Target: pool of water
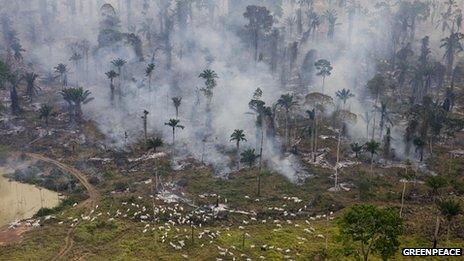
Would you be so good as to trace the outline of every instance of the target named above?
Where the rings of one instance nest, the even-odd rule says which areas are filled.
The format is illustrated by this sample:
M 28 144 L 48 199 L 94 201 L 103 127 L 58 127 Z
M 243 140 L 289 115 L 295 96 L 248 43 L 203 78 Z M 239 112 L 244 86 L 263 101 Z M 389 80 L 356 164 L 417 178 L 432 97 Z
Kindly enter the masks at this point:
M 4 176 L 4 170 L 0 168 L 0 227 L 8 224 L 16 220 L 31 218 L 40 208 L 44 207 L 51 208 L 57 206 L 60 202 L 60 197 L 58 193 L 32 185 L 7 180 L 9 179 Z

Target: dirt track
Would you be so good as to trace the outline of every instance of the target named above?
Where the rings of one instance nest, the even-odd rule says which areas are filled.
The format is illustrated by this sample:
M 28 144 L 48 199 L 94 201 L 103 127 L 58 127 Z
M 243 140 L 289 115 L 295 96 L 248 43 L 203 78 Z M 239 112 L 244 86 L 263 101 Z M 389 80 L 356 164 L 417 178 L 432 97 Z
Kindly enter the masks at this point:
M 99 198 L 99 195 L 97 191 L 88 181 L 84 173 L 70 166 L 53 159 L 47 157 L 39 154 L 31 153 L 24 153 L 33 159 L 42 161 L 47 162 L 54 165 L 58 167 L 65 172 L 70 174 L 74 176 L 86 190 L 89 197 L 78 205 L 79 208 L 86 208 L 88 211 L 95 206 Z M 22 234 L 28 230 L 24 225 L 18 228 L 13 230 L 6 227 L 0 229 L 0 245 L 6 245 L 10 243 L 18 242 L 20 239 Z M 77 224 L 69 229 L 66 236 L 64 245 L 60 251 L 53 259 L 54 260 L 60 259 L 66 255 L 72 247 L 74 242 L 73 241 L 72 236 Z

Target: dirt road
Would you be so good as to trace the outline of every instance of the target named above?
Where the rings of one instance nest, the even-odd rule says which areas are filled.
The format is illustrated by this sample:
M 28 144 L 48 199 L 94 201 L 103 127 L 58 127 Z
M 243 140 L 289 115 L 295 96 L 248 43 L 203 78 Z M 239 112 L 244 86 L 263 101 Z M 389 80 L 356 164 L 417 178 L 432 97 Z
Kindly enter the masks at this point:
M 88 198 L 79 204 L 77 207 L 87 209 L 88 212 L 90 209 L 94 208 L 99 198 L 99 194 L 97 190 L 89 183 L 84 173 L 68 165 L 42 155 L 34 153 L 24 153 L 28 156 L 33 159 L 42 161 L 47 162 L 56 166 L 65 172 L 70 174 L 74 176 L 80 183 L 85 189 L 88 195 Z M 28 229 L 24 226 L 12 230 L 7 227 L 3 228 L 0 228 L 0 246 L 19 241 L 22 233 L 26 232 Z M 77 224 L 75 226 L 71 227 L 68 231 L 66 236 L 64 245 L 57 255 L 52 259 L 55 260 L 60 259 L 66 255 L 72 247 L 74 242 L 73 241 L 72 236 Z

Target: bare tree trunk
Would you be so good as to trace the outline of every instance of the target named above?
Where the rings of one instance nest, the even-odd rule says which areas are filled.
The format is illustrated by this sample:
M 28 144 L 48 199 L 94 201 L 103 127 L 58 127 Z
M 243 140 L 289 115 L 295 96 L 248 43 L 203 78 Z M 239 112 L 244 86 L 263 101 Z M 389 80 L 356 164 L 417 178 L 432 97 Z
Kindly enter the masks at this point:
M 436 248 L 438 243 L 438 236 L 440 225 L 440 219 L 438 214 L 436 218 L 436 223 L 434 235 L 433 244 L 433 248 Z
M 404 198 L 406 187 L 406 182 L 407 181 L 403 182 L 403 187 L 401 201 L 400 214 L 399 212 L 400 218 L 402 217 L 402 213 L 404 205 Z

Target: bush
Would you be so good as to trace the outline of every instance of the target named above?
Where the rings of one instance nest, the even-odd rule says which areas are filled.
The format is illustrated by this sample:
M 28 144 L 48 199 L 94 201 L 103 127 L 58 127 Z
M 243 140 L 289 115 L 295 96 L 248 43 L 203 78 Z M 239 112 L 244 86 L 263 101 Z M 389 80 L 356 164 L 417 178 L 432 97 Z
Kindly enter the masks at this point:
M 100 183 L 100 179 L 96 176 L 92 176 L 91 178 L 90 176 L 89 182 L 90 184 L 95 185 L 99 184 Z
M 61 201 L 59 205 L 53 208 L 42 208 L 33 216 L 34 218 L 43 217 L 48 215 L 52 215 L 57 213 L 65 209 L 66 207 L 74 205 L 78 201 L 74 198 L 72 196 Z

